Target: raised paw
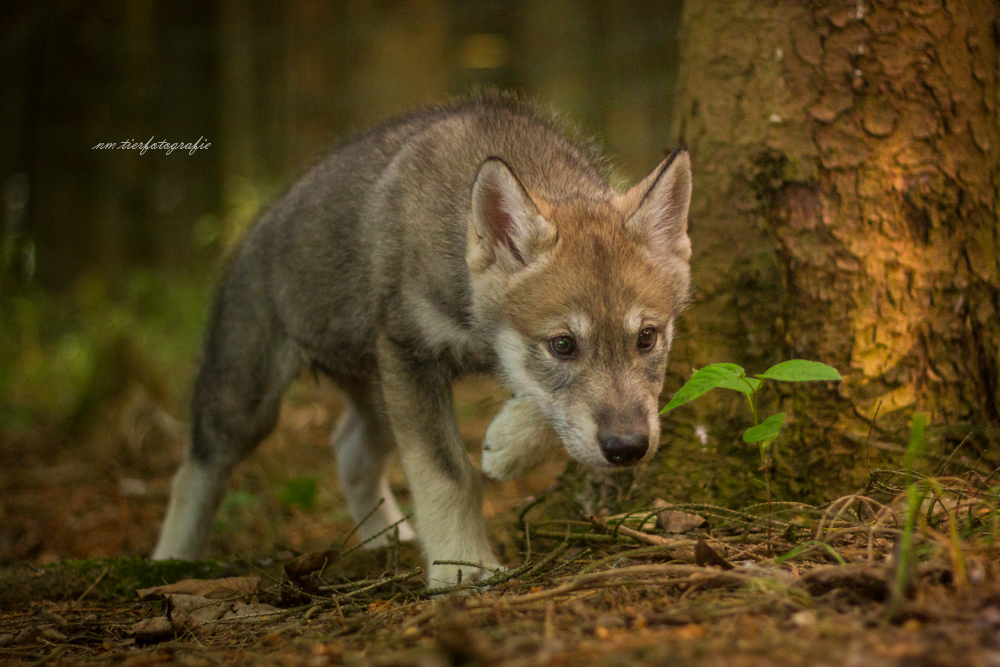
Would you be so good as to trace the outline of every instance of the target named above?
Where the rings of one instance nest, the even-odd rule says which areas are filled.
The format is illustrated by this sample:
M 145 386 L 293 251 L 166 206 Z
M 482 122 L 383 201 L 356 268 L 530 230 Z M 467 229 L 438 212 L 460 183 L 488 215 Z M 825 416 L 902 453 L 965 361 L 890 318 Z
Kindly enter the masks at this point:
M 483 443 L 482 462 L 483 472 L 489 477 L 503 481 L 510 481 L 524 476 L 543 463 L 557 451 L 561 445 L 560 439 L 536 406 L 525 398 L 516 397 L 507 401 L 501 411 L 488 427 Z

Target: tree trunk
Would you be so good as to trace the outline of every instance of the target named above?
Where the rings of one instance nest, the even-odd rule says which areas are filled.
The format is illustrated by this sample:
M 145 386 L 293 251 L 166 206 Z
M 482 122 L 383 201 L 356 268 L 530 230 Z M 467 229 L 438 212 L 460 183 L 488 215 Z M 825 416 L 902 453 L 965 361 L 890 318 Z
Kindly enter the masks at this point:
M 932 451 L 946 455 L 965 439 L 954 460 L 999 462 L 1000 260 L 998 41 L 1000 6 L 993 0 L 929 2 L 782 2 L 686 0 L 682 23 L 681 63 L 675 119 L 678 140 L 691 148 L 696 188 L 690 217 L 696 304 L 687 314 L 672 370 L 685 377 L 708 362 L 734 361 L 757 373 L 783 358 L 815 359 L 836 366 L 846 379 L 830 387 L 782 386 L 763 395 L 765 405 L 788 412 L 787 428 L 776 444 L 775 490 L 787 500 L 821 500 L 862 487 L 880 452 L 900 466 L 910 417 L 915 410 L 930 415 Z M 723 400 L 668 417 L 664 483 L 682 497 L 728 496 L 722 484 L 733 477 L 733 494 L 748 486 L 739 478 L 758 478 L 756 451 L 738 440 L 750 417 L 744 406 Z M 708 480 L 668 472 L 688 461 L 711 463 Z

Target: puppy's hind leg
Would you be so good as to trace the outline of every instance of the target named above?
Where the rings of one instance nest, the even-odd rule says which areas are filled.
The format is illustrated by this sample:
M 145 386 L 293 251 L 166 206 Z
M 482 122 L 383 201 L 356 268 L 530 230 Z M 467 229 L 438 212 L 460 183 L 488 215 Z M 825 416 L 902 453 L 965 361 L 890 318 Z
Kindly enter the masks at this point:
M 155 561 L 173 558 L 191 560 L 196 559 L 201 555 L 202 545 L 207 541 L 212 529 L 215 512 L 226 491 L 229 474 L 229 470 L 211 461 L 200 461 L 188 455 L 174 476 L 166 518 L 162 527 L 158 544 L 152 557 Z
M 301 351 L 277 330 L 272 319 L 243 294 L 229 300 L 225 291 L 216 306 L 206 343 L 205 357 L 196 382 L 192 407 L 192 439 L 188 454 L 174 478 L 170 502 L 153 559 L 194 559 L 199 557 L 212 528 L 216 511 L 225 493 L 230 473 L 237 463 L 244 459 L 273 428 L 276 422 L 283 393 L 297 373 L 301 363 Z
M 379 391 L 367 381 L 357 379 L 350 381 L 337 381 L 352 403 L 341 418 L 331 437 L 331 445 L 336 452 L 339 476 L 352 518 L 358 526 L 358 533 L 366 548 L 376 548 L 388 543 L 394 532 L 389 528 L 397 523 L 401 542 L 415 539 L 414 532 L 399 508 L 390 488 L 385 468 L 387 458 L 396 445 L 387 422 Z

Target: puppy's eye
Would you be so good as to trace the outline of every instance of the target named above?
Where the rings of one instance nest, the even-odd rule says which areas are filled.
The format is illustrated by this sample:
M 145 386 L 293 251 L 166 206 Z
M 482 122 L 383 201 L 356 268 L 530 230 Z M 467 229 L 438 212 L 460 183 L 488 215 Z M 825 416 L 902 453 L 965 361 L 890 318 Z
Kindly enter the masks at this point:
M 639 333 L 637 343 L 639 349 L 647 350 L 653 347 L 657 340 L 657 333 L 655 329 L 651 327 L 647 327 Z
M 576 342 L 572 336 L 564 334 L 552 337 L 548 341 L 548 345 L 551 352 L 558 358 L 567 358 L 573 355 L 577 348 Z

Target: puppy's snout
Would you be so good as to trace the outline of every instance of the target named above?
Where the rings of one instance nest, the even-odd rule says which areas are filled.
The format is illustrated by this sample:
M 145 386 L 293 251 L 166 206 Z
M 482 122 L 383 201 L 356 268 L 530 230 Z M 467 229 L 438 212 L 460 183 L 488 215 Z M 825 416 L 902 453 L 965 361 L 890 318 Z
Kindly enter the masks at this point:
M 610 464 L 617 466 L 626 466 L 634 464 L 641 460 L 648 450 L 649 444 L 649 438 L 647 434 L 629 434 L 625 435 L 607 435 L 599 437 L 599 445 L 603 455 Z

